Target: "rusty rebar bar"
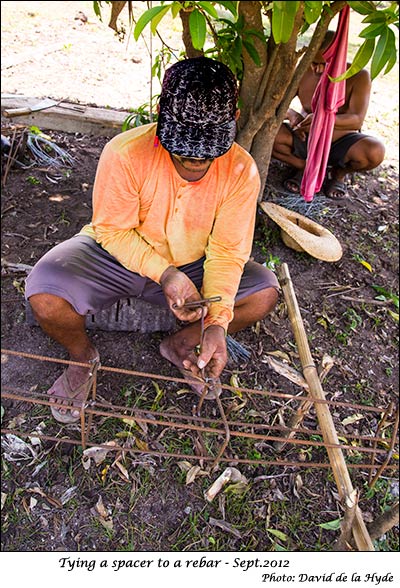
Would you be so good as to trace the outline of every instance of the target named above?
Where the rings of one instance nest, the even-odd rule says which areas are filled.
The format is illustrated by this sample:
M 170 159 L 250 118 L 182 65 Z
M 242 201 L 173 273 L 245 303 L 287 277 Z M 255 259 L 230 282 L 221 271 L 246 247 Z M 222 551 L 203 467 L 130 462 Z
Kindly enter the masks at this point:
M 392 456 L 399 426 L 399 408 L 397 408 L 395 421 L 394 425 L 394 429 L 392 435 L 390 447 L 385 460 L 378 469 L 375 475 L 369 485 L 370 488 L 373 488 L 381 475 L 383 471 L 388 464 Z
M 33 392 L 28 393 L 22 390 L 8 386 L 3 386 L 3 397 L 14 400 L 27 401 L 31 398 L 34 404 L 36 399 L 44 398 L 42 403 L 36 402 L 36 403 L 50 406 L 51 402 L 47 393 Z M 160 416 L 161 413 L 147 409 L 142 409 L 135 407 L 128 407 L 120 405 L 113 405 L 97 402 L 96 407 L 122 411 L 124 418 L 130 418 L 139 420 L 140 415 Z M 285 434 L 291 431 L 287 426 L 277 424 L 269 425 L 262 423 L 239 421 L 229 421 L 228 422 L 229 427 L 247 428 L 274 431 L 280 431 Z M 208 417 L 186 414 L 179 414 L 167 412 L 163 412 L 162 416 L 166 418 L 178 418 L 185 421 L 192 421 L 202 423 L 207 423 L 211 425 L 219 424 L 219 420 Z M 370 442 L 380 442 L 383 440 L 379 437 L 373 437 L 366 435 L 346 434 L 346 439 Z M 295 432 L 310 435 L 322 434 L 318 429 L 300 428 Z M 134 411 L 135 415 L 126 415 L 126 411 Z M 386 451 L 378 449 L 378 453 L 386 453 Z M 110 417 L 116 413 L 109 413 Z M 52 395 L 53 398 L 62 398 Z M 154 423 L 153 418 L 150 423 Z M 9 391 L 14 394 L 8 394 Z M 352 446 L 353 451 L 356 448 Z
M 323 441 L 293 438 L 289 439 L 273 435 L 266 435 L 241 431 L 234 431 L 230 429 L 234 426 L 246 425 L 245 423 L 227 422 L 230 431 L 228 436 L 225 422 L 224 429 L 208 426 L 177 422 L 172 422 L 165 419 L 166 413 L 162 413 L 148 410 L 141 410 L 149 416 L 141 416 L 137 414 L 125 414 L 129 411 L 133 412 L 138 409 L 122 407 L 124 412 L 113 412 L 112 410 L 117 407 L 108 405 L 87 403 L 84 406 L 86 415 L 101 416 L 123 419 L 130 418 L 139 422 L 157 426 L 167 427 L 177 429 L 188 430 L 225 436 L 251 439 L 256 441 L 279 442 L 285 441 L 289 444 L 312 447 L 338 448 L 350 451 L 357 451 L 361 453 L 377 453 L 387 455 L 387 450 L 374 448 L 349 445 L 324 443 Z M 50 400 L 44 400 L 18 394 L 10 393 L 5 390 L 2 397 L 14 400 L 18 400 L 45 406 L 51 406 L 55 404 Z M 168 417 L 173 418 L 180 419 L 186 415 L 174 415 L 168 412 Z M 212 419 L 207 419 L 210 424 L 218 425 L 218 420 Z M 252 428 L 257 428 L 258 423 L 251 423 Z M 103 406 L 108 410 L 100 410 Z M 165 420 L 156 419 L 158 416 Z M 258 425 L 263 428 L 263 424 Z M 51 398 L 55 398 L 53 394 Z
M 379 441 L 379 437 L 378 436 L 383 428 L 389 414 L 392 414 L 394 405 L 391 401 L 389 405 L 385 411 L 383 416 L 379 422 L 376 431 L 375 438 L 372 445 L 373 451 L 371 458 L 371 464 L 373 464 L 375 460 L 375 450 Z M 371 468 L 368 483 L 370 486 L 372 479 L 372 474 L 373 470 Z
M 325 399 L 312 399 L 307 396 L 302 396 L 294 394 L 261 390 L 221 384 L 221 388 L 234 392 L 238 391 L 242 393 L 260 395 L 264 397 L 274 397 L 288 400 L 305 401 L 309 401 L 315 404 L 322 404 L 337 407 L 341 407 L 358 410 L 359 409 L 368 412 L 375 412 L 380 413 L 385 409 L 381 407 L 377 408 L 372 406 Z M 146 378 L 164 380 L 164 381 L 189 384 L 187 380 L 183 378 L 169 376 L 165 376 L 158 374 L 105 366 L 100 366 L 99 370 L 107 372 Z M 5 349 L 1 349 L 2 354 L 16 356 L 36 360 L 84 367 L 88 367 L 89 363 L 78 362 L 63 359 L 55 358 L 24 352 Z
M 279 430 L 288 433 L 288 428 L 281 425 L 267 425 L 263 423 L 236 421 L 231 421 L 226 418 L 220 399 L 216 402 L 219 406 L 221 419 L 214 419 L 198 415 L 177 415 L 169 412 L 163 413 L 154 411 L 115 405 L 104 404 L 96 401 L 96 377 L 92 389 L 92 400 L 83 402 L 81 406 L 81 444 L 84 448 L 88 445 L 93 445 L 89 440 L 89 434 L 93 416 L 103 416 L 124 419 L 128 418 L 151 425 L 218 435 L 226 435 L 216 457 L 202 455 L 194 457 L 200 459 L 213 460 L 213 468 L 217 465 L 219 461 L 232 461 L 231 457 L 223 456 L 232 437 L 245 438 L 265 442 L 284 442 L 302 446 L 333 448 L 385 456 L 385 460 L 379 471 L 379 476 L 385 468 L 390 468 L 389 463 L 393 450 L 388 454 L 387 450 L 377 448 L 377 444 L 382 440 L 378 437 L 373 437 L 357 435 L 345 435 L 350 439 L 375 443 L 372 448 L 366 447 L 340 444 L 328 444 L 321 441 L 304 439 L 290 439 L 276 435 L 255 433 L 256 430 L 267 431 Z M 49 406 L 54 404 L 53 400 L 58 400 L 55 396 L 49 401 L 47 394 L 43 393 L 22 392 L 11 387 L 5 385 L 3 396 L 12 400 L 16 400 Z M 98 368 L 106 372 L 126 374 L 146 378 L 183 382 L 187 384 L 187 380 L 180 378 L 172 378 L 152 373 L 148 373 L 104 366 Z M 51 358 L 39 355 L 3 349 L 2 353 L 41 361 L 45 361 L 70 365 L 81 365 L 86 367 L 90 364 Z M 298 400 L 302 398 L 296 395 L 240 388 L 242 392 L 249 394 L 253 393 Z M 360 406 L 349 403 L 329 401 L 325 404 L 341 405 L 350 408 L 359 408 Z M 379 466 L 371 464 L 349 464 L 349 468 L 357 466 L 370 470 L 375 469 Z M 304 428 L 296 431 L 299 433 L 312 434 L 321 433 L 317 430 Z M 273 460 L 245 460 L 244 463 L 262 463 L 271 464 Z M 384 409 L 360 405 L 363 409 L 371 409 L 381 413 Z M 238 386 L 222 386 L 233 391 L 238 391 Z M 160 455 L 175 456 L 166 452 L 161 452 Z M 237 429 L 251 429 L 251 433 L 245 430 L 232 430 Z M 313 462 L 304 462 L 305 467 Z M 289 463 L 300 464 L 303 462 L 285 462 Z M 181 458 L 188 454 L 179 454 Z M 278 465 L 281 460 L 275 460 Z M 178 420 L 185 422 L 174 422 Z M 222 421 L 223 428 L 220 427 Z
M 144 455 L 154 455 L 160 457 L 199 460 L 203 460 L 208 462 L 212 462 L 216 459 L 212 456 L 201 456 L 193 454 L 170 452 L 164 452 L 150 449 L 145 451 L 131 447 L 112 445 L 114 446 L 99 443 L 87 442 L 88 447 L 97 447 L 106 449 L 110 451 L 121 451 Z M 293 467 L 300 467 L 308 469 L 321 468 L 328 469 L 331 465 L 327 462 L 308 462 L 298 461 L 276 460 L 249 459 L 243 458 L 221 457 L 219 461 L 228 462 L 234 462 L 236 464 L 272 466 Z M 75 439 L 63 438 L 35 433 L 34 437 L 40 439 L 58 443 L 65 443 L 80 446 L 82 441 Z M 32 432 L 29 433 L 17 431 L 13 429 L 1 428 L 1 434 L 15 434 L 16 432 L 22 437 L 32 437 Z M 348 467 L 354 469 L 371 469 L 371 464 L 348 464 Z M 386 465 L 384 469 L 396 470 L 396 465 Z

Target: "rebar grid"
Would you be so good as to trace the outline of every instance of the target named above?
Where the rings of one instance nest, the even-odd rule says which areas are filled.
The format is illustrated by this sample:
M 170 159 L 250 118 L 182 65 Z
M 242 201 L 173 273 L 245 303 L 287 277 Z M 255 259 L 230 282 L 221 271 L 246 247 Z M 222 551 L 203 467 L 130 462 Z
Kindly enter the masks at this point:
M 202 460 L 213 463 L 212 469 L 221 461 L 254 465 L 317 468 L 329 468 L 330 464 L 326 462 L 255 459 L 248 459 L 225 455 L 232 438 L 248 439 L 269 444 L 272 450 L 272 443 L 282 442 L 296 446 L 334 448 L 371 455 L 370 463 L 347 463 L 349 468 L 369 470 L 373 484 L 385 469 L 393 470 L 396 466 L 389 463 L 392 458 L 398 427 L 398 409 L 395 417 L 389 450 L 378 448 L 378 444 L 384 440 L 387 445 L 388 440 L 377 436 L 346 434 L 346 438 L 358 444 L 329 444 L 313 439 L 304 439 L 288 438 L 291 429 L 283 425 L 238 421 L 223 418 L 224 412 L 220 410 L 221 418 L 204 417 L 197 414 L 178 414 L 103 403 L 96 400 L 96 388 L 94 384 L 92 399 L 84 402 L 78 407 L 81 411 L 80 427 L 81 431 L 81 440 L 48 436 L 34 433 L 24 433 L 11 429 L 2 429 L 2 433 L 18 434 L 26 437 L 33 436 L 58 443 L 67 443 L 75 445 L 103 447 L 110 450 L 110 446 L 91 442 L 89 436 L 93 417 L 110 417 L 120 419 L 131 419 L 138 423 L 171 429 L 195 432 L 199 435 L 205 433 L 224 437 L 216 457 L 203 454 L 199 455 L 150 449 L 145 451 L 138 449 L 116 445 L 111 450 L 139 453 L 144 453 L 161 457 L 172 457 L 189 460 Z M 3 398 L 47 406 L 54 405 L 46 393 L 28 392 L 8 386 L 4 386 Z M 346 407 L 350 409 L 360 408 L 383 415 L 377 430 L 378 435 L 389 416 L 393 416 L 394 410 L 393 403 L 386 409 L 343 402 L 325 400 L 325 404 Z M 299 401 L 306 399 L 312 403 L 319 401 L 298 395 L 222 385 L 222 388 L 250 395 L 255 394 Z M 99 370 L 109 372 L 167 381 L 188 383 L 185 379 L 100 365 Z M 11 350 L 1 349 L 2 354 L 49 362 L 84 366 L 88 364 Z M 303 427 L 295 429 L 296 434 L 309 435 L 318 435 L 321 431 Z M 375 463 L 375 459 L 379 454 L 383 459 L 383 463 Z M 360 442 L 372 443 L 372 447 L 361 446 Z M 279 436 L 276 431 L 280 432 L 285 436 Z M 377 471 L 372 479 L 373 470 Z

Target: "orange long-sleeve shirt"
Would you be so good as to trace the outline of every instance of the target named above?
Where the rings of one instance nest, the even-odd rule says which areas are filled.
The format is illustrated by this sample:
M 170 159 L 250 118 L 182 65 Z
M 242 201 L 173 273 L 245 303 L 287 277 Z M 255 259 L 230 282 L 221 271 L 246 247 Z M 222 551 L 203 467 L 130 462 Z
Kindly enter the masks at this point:
M 176 170 L 169 154 L 160 144 L 155 143 L 155 124 L 149 124 L 117 135 L 105 146 L 99 161 L 93 191 L 93 214 L 91 223 L 82 228 L 81 234 L 89 235 L 128 269 L 159 283 L 162 274 L 169 265 L 179 266 L 193 262 L 205 255 L 202 295 L 206 297 L 220 295 L 223 299 L 218 303 L 211 303 L 204 325 L 217 324 L 226 328 L 233 317 L 234 299 L 239 285 L 244 264 L 248 261 L 252 245 L 257 199 L 260 187 L 259 175 L 255 162 L 245 150 L 235 143 L 227 153 L 213 161 L 205 176 L 200 180 L 192 182 L 183 179 Z

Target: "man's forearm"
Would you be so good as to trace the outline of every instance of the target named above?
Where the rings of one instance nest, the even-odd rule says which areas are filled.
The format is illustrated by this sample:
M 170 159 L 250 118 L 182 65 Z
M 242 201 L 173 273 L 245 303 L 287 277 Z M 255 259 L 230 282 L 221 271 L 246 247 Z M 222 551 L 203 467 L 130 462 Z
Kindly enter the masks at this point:
M 161 277 L 164 272 L 171 264 L 169 261 L 157 253 L 152 246 L 148 243 L 139 235 L 135 229 L 117 231 L 98 226 L 94 227 L 97 242 L 120 262 L 125 267 L 131 271 L 138 273 L 149 278 L 158 283 L 160 282 Z
M 334 130 L 343 131 L 359 131 L 361 128 L 364 121 L 362 117 L 357 114 L 349 113 L 345 113 L 343 114 L 337 114 L 335 121 Z

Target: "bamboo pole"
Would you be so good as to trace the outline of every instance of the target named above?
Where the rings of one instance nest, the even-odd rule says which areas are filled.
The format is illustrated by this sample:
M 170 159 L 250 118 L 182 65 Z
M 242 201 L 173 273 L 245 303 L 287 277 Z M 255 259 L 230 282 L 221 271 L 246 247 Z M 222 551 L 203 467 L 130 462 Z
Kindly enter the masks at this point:
M 305 379 L 309 387 L 309 394 L 312 399 L 326 400 L 308 342 L 307 337 L 287 264 L 283 263 L 278 270 L 278 275 L 287 307 Z M 347 467 L 342 450 L 334 447 L 327 447 L 327 452 L 342 504 L 346 509 L 346 504 L 351 503 L 354 490 Z M 316 402 L 315 408 L 320 427 L 325 443 L 333 445 L 339 445 L 339 440 L 329 408 L 327 404 Z M 361 511 L 357 505 L 352 530 L 356 546 L 359 551 L 375 551 L 362 516 Z

